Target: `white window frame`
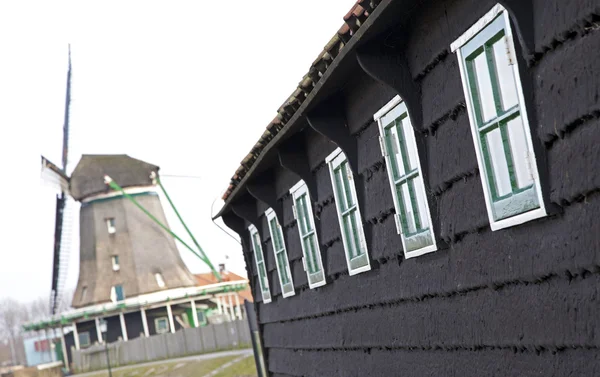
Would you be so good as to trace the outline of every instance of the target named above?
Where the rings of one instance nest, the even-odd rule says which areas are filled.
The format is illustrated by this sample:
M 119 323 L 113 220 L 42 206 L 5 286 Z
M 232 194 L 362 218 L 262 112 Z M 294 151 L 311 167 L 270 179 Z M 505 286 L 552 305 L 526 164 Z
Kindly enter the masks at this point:
M 85 301 L 87 297 L 87 290 L 88 290 L 87 286 L 83 286 L 82 289 L 80 300 L 82 303 L 85 302 Z
M 356 224 L 361 255 L 353 259 L 349 258 L 350 242 L 347 238 L 343 221 L 343 212 L 341 206 L 342 198 L 339 198 L 335 180 L 335 170 L 345 162 L 347 162 L 347 158 L 340 148 L 338 148 L 325 159 L 329 167 L 331 181 L 334 194 L 338 220 L 344 248 L 344 253 L 346 258 L 348 270 L 350 276 L 371 270 L 370 259 L 362 222 L 362 218 L 358 201 L 353 173 L 348 162 L 347 169 L 347 177 L 348 186 L 352 199 L 356 206 Z M 352 268 L 352 262 L 360 258 L 366 258 L 366 264 L 362 265 L 358 267 Z
M 159 287 L 159 288 L 163 288 L 167 285 L 166 284 L 162 275 L 160 272 L 154 273 L 155 279 Z
M 116 232 L 115 219 L 113 218 L 107 218 L 106 220 L 107 230 L 109 234 L 115 234 Z
M 409 127 L 413 137 L 416 141 L 414 129 L 406 105 L 398 94 L 374 115 L 374 120 L 377 121 L 380 134 L 379 139 L 381 152 L 385 158 L 392 197 L 396 214 L 394 216 L 397 232 L 401 237 L 404 254 L 406 259 L 437 251 L 437 246 L 431 216 L 428 197 L 425 190 L 423 173 L 417 146 L 416 144 L 413 153 L 416 157 L 417 168 L 415 172 L 407 173 L 405 179 L 407 183 L 410 180 L 409 175 L 421 180 L 422 193 L 420 193 L 424 199 L 425 209 L 425 213 L 421 215 L 427 216 L 429 228 L 407 237 L 402 227 L 403 217 L 402 207 L 398 196 L 391 158 L 396 158 L 391 156 L 386 145 L 386 130 L 389 124 L 383 124 L 383 118 L 394 111 L 398 114 L 394 120 L 403 116 L 408 125 L 402 124 L 401 128 Z M 422 239 L 425 232 L 427 232 L 430 239 L 431 243 L 423 247 L 408 251 L 410 243 Z M 404 144 L 407 154 L 411 154 L 409 142 Z M 393 141 L 400 148 L 400 141 L 397 134 Z M 413 190 L 419 190 L 413 182 Z M 415 201 L 412 204 L 414 211 L 414 206 L 419 206 Z
M 267 219 L 269 231 L 271 236 L 271 243 L 273 247 L 273 252 L 276 264 L 282 295 L 284 298 L 296 295 L 295 294 L 295 290 L 287 253 L 283 231 L 275 212 L 271 207 L 264 212 Z M 283 276 L 278 258 L 278 253 L 282 253 L 285 259 L 285 262 L 283 268 L 289 280 L 285 285 L 283 281 Z M 282 249 L 278 251 L 276 248 L 276 243 L 274 230 L 271 225 L 272 220 L 275 220 L 276 226 L 276 230 L 281 238 Z
M 120 270 L 120 266 L 119 257 L 118 255 L 114 255 L 112 256 L 111 257 L 112 267 L 113 271 L 118 271 Z
M 168 333 L 170 329 L 169 328 L 169 322 L 167 317 L 159 317 L 154 319 L 155 329 L 156 334 L 161 334 Z M 160 330 L 159 332 L 159 328 L 158 323 L 161 321 L 165 321 L 166 325 L 166 327 L 164 330 Z
M 266 262 L 262 248 L 260 237 L 257 229 L 254 225 L 250 225 L 248 228 L 250 235 L 251 242 L 253 250 L 254 258 L 259 282 L 259 286 L 263 300 L 263 304 L 269 304 L 272 300 L 268 277 L 268 272 L 266 266 Z M 260 271 L 259 261 L 257 257 L 258 253 L 260 253 L 263 265 L 265 275 L 263 280 L 261 276 Z M 255 239 L 255 234 L 258 238 L 258 245 Z
M 294 216 L 297 222 L 298 233 L 303 253 L 303 268 L 307 275 L 309 288 L 312 289 L 322 286 L 326 284 L 326 279 L 318 237 L 313 214 L 311 197 L 306 184 L 302 179 L 289 190 L 293 200 L 292 208 Z M 304 220 L 312 230 L 303 235 L 302 226 L 300 217 L 305 217 L 298 213 L 298 202 L 304 195 L 306 199 L 306 217 Z M 314 255 L 310 255 L 305 245 L 304 241 L 310 238 L 314 238 Z M 316 272 L 312 273 L 309 268 L 309 264 L 312 266 L 316 260 Z M 308 262 L 312 257 L 313 263 Z
M 82 332 L 78 333 L 79 341 L 79 347 L 81 348 L 91 346 L 91 339 L 89 330 L 84 332 Z M 82 339 L 86 339 L 85 341 Z
M 472 26 L 451 45 L 452 52 L 456 52 L 458 60 L 461 77 L 468 113 L 484 194 L 490 226 L 493 231 L 517 225 L 543 217 L 547 216 L 533 145 L 526 104 L 522 88 L 518 64 L 515 58 L 514 38 L 512 30 L 508 11 L 498 3 L 493 8 Z M 526 158 L 528 163 L 529 171 L 532 177 L 539 208 L 533 209 L 498 220 L 494 216 L 494 203 L 491 196 L 490 188 L 493 183 L 489 180 L 483 153 L 481 149 L 479 137 L 480 132 L 477 125 L 475 110 L 469 85 L 462 48 L 488 26 L 498 18 L 502 17 L 508 56 L 513 66 L 513 72 L 516 84 L 518 103 L 524 131 L 527 150 Z

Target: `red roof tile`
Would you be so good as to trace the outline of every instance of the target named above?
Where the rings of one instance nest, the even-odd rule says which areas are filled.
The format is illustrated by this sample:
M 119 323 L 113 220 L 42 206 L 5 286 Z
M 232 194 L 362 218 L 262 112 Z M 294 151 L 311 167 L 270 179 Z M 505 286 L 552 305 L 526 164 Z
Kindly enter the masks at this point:
M 381 0 L 357 0 L 355 4 L 343 18 L 344 23 L 323 49 L 311 66 L 308 72 L 300 82 L 292 94 L 278 110 L 277 116 L 268 124 L 267 128 L 261 137 L 241 163 L 222 198 L 225 202 L 250 169 L 264 148 L 292 117 L 334 60 L 340 52 L 377 6 Z

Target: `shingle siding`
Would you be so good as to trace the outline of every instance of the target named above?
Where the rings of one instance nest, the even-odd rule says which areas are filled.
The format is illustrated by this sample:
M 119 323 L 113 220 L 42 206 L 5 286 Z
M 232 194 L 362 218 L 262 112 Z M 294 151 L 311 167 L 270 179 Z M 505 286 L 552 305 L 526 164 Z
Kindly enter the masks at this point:
M 412 77 L 421 84 L 425 143 L 424 179 L 428 183 L 435 234 L 447 243 L 436 252 L 406 260 L 393 218 L 394 209 L 385 164 L 379 148 L 377 124 L 369 120 L 394 94 L 359 71 L 337 95 L 344 96 L 349 133 L 358 141 L 358 178 L 354 181 L 365 194 L 361 207 L 373 270 L 349 277 L 328 169 L 323 160 L 336 146 L 312 129 L 304 129 L 308 162 L 317 184 L 318 196 L 313 199 L 327 285 L 309 290 L 299 257 L 302 253 L 291 212 L 291 200 L 283 197 L 285 238 L 297 295 L 284 299 L 279 291 L 276 270 L 272 274 L 272 304 L 256 303 L 268 368 L 272 376 L 561 376 L 566 375 L 593 376 L 600 375 L 600 235 L 597 231 L 600 208 L 600 181 L 598 170 L 600 135 L 598 89 L 600 27 L 592 28 L 569 38 L 562 38 L 585 20 L 597 20 L 599 1 L 535 1 L 536 55 L 524 71 L 533 79 L 534 103 L 527 103 L 529 113 L 537 116 L 537 123 L 531 125 L 532 137 L 542 140 L 541 170 L 549 172 L 548 182 L 543 188 L 546 197 L 560 208 L 547 217 L 497 231 L 490 229 L 456 55 L 449 52 L 449 44 L 496 4 L 492 1 L 435 1 L 414 10 L 405 47 Z M 274 184 L 281 193 L 294 183 L 278 170 Z M 273 253 L 269 241 L 264 252 Z

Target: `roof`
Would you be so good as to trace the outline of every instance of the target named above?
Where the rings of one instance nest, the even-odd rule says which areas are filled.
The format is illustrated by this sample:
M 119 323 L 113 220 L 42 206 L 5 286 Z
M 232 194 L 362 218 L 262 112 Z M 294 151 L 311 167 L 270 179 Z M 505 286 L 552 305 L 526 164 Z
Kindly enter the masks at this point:
M 232 178 L 222 198 L 225 202 L 244 178 L 263 150 L 295 114 L 322 77 L 337 56 L 341 52 L 352 37 L 365 22 L 369 16 L 376 8 L 382 0 L 357 0 L 355 4 L 343 18 L 345 22 L 330 40 L 315 60 L 294 91 L 277 111 L 277 116 L 267 125 L 266 129 L 250 151 L 242 161 Z
M 194 274 L 195 279 L 196 277 L 197 285 L 200 287 L 207 285 L 216 284 L 219 282 L 212 272 L 207 273 Z M 221 271 L 220 274 L 223 282 L 245 281 L 248 280 L 232 272 L 226 271 Z M 237 293 L 243 301 L 245 299 L 253 303 L 253 299 L 251 290 L 249 286 L 244 289 L 237 292 Z
M 108 175 L 123 188 L 139 186 L 149 186 L 153 185 L 153 181 L 150 176 L 152 172 L 158 172 L 159 167 L 155 165 L 136 159 L 124 154 L 118 155 L 83 155 L 73 172 L 70 179 L 70 193 L 75 200 L 80 200 L 90 196 L 109 192 L 112 190 L 104 183 L 104 176 Z

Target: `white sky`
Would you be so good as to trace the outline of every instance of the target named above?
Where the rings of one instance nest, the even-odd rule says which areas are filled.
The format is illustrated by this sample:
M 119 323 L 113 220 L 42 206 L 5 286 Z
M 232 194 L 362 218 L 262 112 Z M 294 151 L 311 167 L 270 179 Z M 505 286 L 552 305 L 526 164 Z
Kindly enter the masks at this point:
M 80 154 L 101 154 L 124 153 L 160 166 L 161 174 L 200 175 L 201 179 L 164 178 L 163 182 L 186 222 L 214 263 L 226 262 L 232 271 L 246 275 L 240 246 L 211 223 L 211 205 L 226 187 L 238 164 L 258 139 L 278 108 L 293 91 L 323 47 L 342 24 L 343 16 L 356 0 L 307 1 L 303 0 L 157 1 L 6 1 L 0 2 L 0 160 L 2 164 L 0 239 L 0 298 L 8 296 L 24 301 L 48 296 L 50 291 L 54 222 L 54 192 L 40 181 L 40 153 L 59 165 L 60 159 L 67 62 L 67 45 L 71 42 L 73 71 L 70 170 L 77 163 Z M 78 241 L 75 237 L 69 269 L 68 287 L 75 288 L 78 274 Z M 208 269 L 188 251 L 180 247 L 184 260 L 192 272 L 202 272 Z M 187 241 L 187 235 L 163 199 L 163 206 L 173 230 Z M 215 209 L 223 202 L 218 198 Z M 78 222 L 76 209 L 73 221 Z

